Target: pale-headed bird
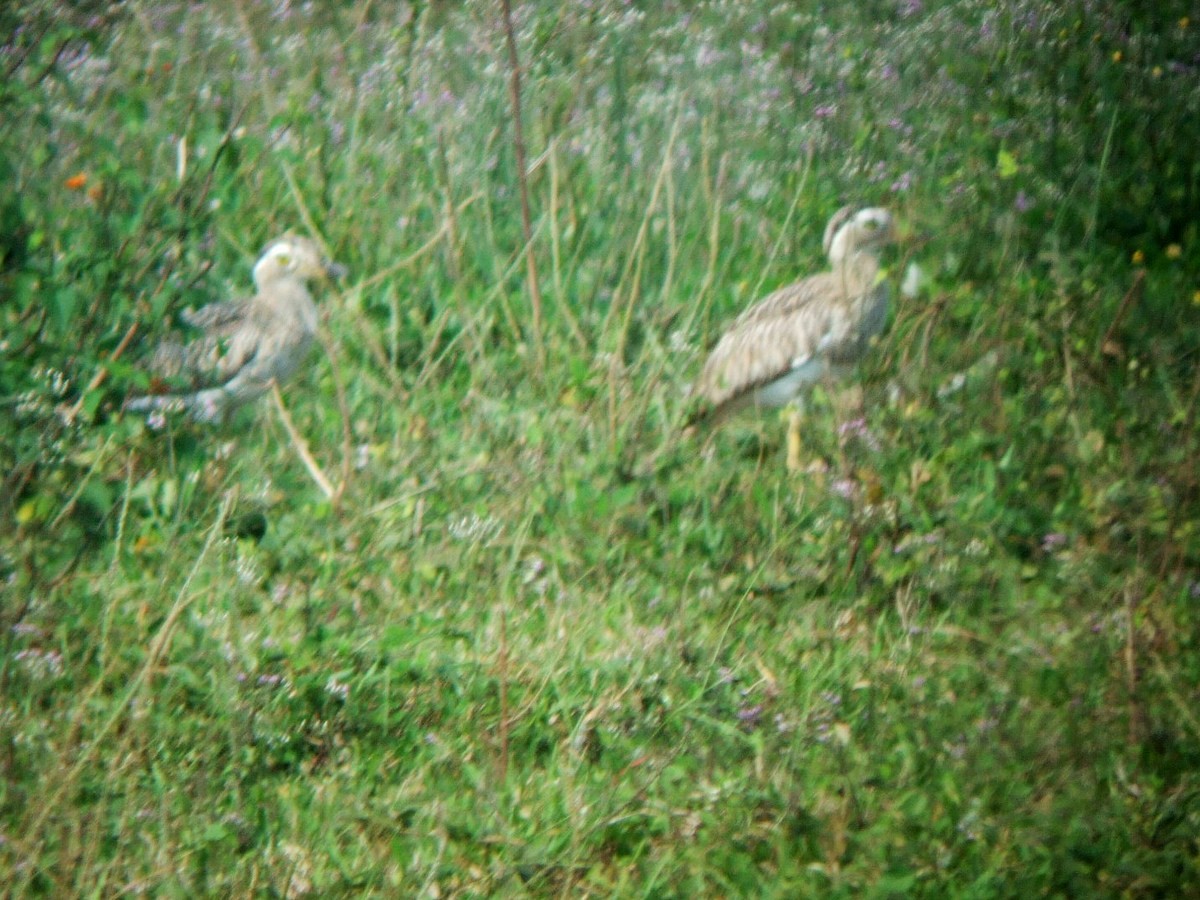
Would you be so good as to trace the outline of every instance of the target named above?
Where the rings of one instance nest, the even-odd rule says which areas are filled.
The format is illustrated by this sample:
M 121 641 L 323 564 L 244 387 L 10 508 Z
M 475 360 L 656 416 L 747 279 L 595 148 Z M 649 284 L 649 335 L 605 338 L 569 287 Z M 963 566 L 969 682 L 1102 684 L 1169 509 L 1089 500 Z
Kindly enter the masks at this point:
M 888 307 L 888 286 L 880 279 L 880 249 L 895 239 L 895 225 L 889 210 L 873 207 L 856 210 L 847 206 L 834 215 L 825 230 L 824 247 L 832 268 L 776 290 L 742 313 L 714 346 L 690 392 L 705 404 L 703 418 L 714 424 L 747 407 L 796 406 L 805 390 L 818 380 L 843 377 L 862 358 L 885 324 Z M 799 468 L 800 413 L 794 407 L 788 431 L 788 467 Z
M 314 240 L 288 233 L 270 242 L 253 268 L 256 292 L 252 297 L 210 304 L 181 314 L 182 321 L 203 333 L 188 345 L 168 340 L 157 348 L 150 367 L 161 378 L 191 378 L 192 392 L 136 397 L 126 403 L 126 408 L 135 411 L 186 409 L 197 422 L 222 422 L 237 408 L 262 396 L 275 384 L 282 384 L 296 372 L 311 348 L 318 328 L 318 311 L 307 285 L 313 279 L 341 277 L 346 269 L 326 259 Z

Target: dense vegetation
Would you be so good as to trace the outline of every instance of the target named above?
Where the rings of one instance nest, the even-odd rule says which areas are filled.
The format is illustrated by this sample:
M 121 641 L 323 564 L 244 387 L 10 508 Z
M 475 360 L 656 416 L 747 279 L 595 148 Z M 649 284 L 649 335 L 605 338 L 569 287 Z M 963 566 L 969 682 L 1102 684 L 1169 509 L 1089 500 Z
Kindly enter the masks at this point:
M 1200 24 L 1181 0 L 1147 4 L 908 0 L 843 3 L 535 1 L 512 10 L 522 95 L 533 264 L 526 260 L 503 3 L 55 3 L 20 0 L 0 8 L 0 878 L 13 895 L 310 896 L 1156 896 L 1200 894 L 1200 360 Z M 806 472 L 785 472 L 779 419 L 746 414 L 710 436 L 680 437 L 685 386 L 723 323 L 762 292 L 819 266 L 820 232 L 845 202 L 890 205 L 905 224 L 888 277 L 909 282 L 888 333 L 862 370 L 863 413 L 818 390 L 806 414 Z M 143 362 L 183 309 L 249 286 L 249 266 L 266 240 L 290 228 L 319 236 L 352 274 L 339 288 L 322 287 L 323 348 L 284 393 L 287 413 L 336 492 L 317 488 L 278 407 L 266 400 L 216 431 L 175 420 L 159 430 L 120 407 L 149 383 Z

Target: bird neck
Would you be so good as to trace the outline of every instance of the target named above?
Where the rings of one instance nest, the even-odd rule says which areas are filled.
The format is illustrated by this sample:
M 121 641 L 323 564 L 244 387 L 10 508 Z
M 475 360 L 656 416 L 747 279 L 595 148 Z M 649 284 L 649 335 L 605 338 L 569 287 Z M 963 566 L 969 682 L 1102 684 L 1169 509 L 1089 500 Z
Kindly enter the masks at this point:
M 305 284 L 297 279 L 288 279 L 271 280 L 267 285 L 260 284 L 257 303 L 272 310 L 272 315 L 284 318 L 297 318 L 310 330 L 315 329 L 318 317 L 317 308 Z
M 847 253 L 831 260 L 834 273 L 839 275 L 848 288 L 864 289 L 873 285 L 879 272 L 880 264 L 876 254 L 867 250 L 859 250 Z

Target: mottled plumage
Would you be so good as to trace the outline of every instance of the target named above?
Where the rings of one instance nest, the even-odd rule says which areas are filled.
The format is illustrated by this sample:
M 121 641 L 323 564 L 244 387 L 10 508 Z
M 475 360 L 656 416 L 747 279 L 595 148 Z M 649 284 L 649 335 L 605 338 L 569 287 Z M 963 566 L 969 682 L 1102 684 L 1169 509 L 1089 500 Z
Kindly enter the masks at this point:
M 197 421 L 222 422 L 234 409 L 263 395 L 275 383 L 281 384 L 293 375 L 309 352 L 317 330 L 318 314 L 306 282 L 323 277 L 338 277 L 343 268 L 326 260 L 315 243 L 307 238 L 288 234 L 270 243 L 252 271 L 257 290 L 253 297 L 214 304 L 181 314 L 184 322 L 203 333 L 187 345 L 171 340 L 158 346 L 150 366 L 162 378 L 191 379 L 191 392 L 130 399 L 125 408 L 136 411 L 186 409 Z
M 856 212 L 847 207 L 834 216 L 827 227 L 824 244 L 832 269 L 776 290 L 740 315 L 713 348 L 690 392 L 706 404 L 707 416 L 715 422 L 748 406 L 780 407 L 797 398 L 809 384 L 828 376 L 839 376 L 860 360 L 885 324 L 888 305 L 887 286 L 879 281 L 878 250 L 893 238 L 893 221 L 886 209 L 868 208 Z

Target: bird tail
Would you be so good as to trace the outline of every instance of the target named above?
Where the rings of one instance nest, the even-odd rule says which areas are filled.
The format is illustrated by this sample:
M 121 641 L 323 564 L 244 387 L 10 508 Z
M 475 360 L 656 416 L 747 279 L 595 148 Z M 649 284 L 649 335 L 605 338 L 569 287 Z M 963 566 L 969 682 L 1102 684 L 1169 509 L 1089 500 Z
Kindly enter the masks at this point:
M 219 388 L 183 394 L 148 395 L 129 399 L 124 405 L 124 409 L 131 412 L 147 413 L 152 416 L 156 413 L 165 414 L 186 411 L 194 421 L 205 423 L 218 423 L 224 420 L 227 410 L 225 393 Z

